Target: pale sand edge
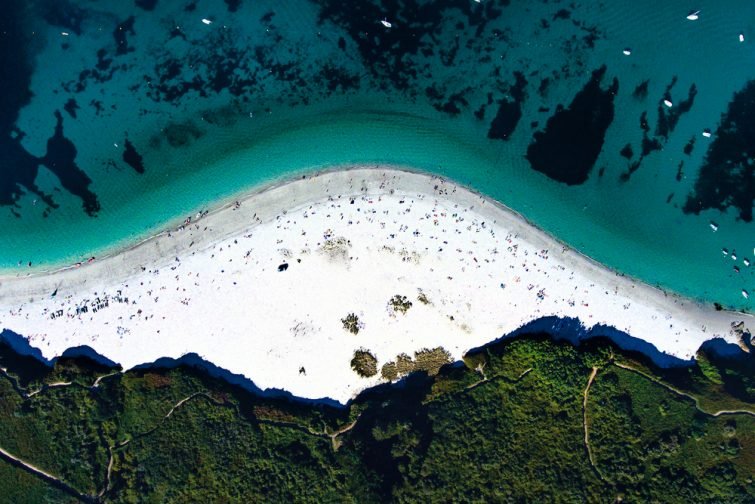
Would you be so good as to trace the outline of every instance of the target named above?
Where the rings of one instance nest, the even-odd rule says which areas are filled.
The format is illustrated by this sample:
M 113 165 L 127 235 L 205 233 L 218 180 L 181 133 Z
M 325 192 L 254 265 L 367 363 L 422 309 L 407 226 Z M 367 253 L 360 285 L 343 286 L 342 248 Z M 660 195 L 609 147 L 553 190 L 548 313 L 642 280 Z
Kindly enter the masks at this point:
M 731 324 L 732 318 L 745 321 L 747 328 L 753 327 L 753 314 L 716 310 L 712 307 L 664 290 L 610 269 L 564 244 L 527 220 L 524 216 L 500 203 L 451 180 L 404 166 L 362 164 L 338 166 L 274 181 L 228 198 L 184 231 L 176 233 L 175 228 L 183 222 L 182 218 L 172 221 L 160 231 L 129 247 L 111 251 L 91 264 L 84 264 L 79 268 L 68 267 L 50 271 L 37 271 L 0 276 L 0 305 L 25 303 L 37 298 L 50 296 L 56 289 L 60 298 L 113 278 L 129 278 L 147 268 L 160 267 L 191 251 L 200 251 L 219 241 L 239 234 L 251 227 L 249 220 L 238 217 L 234 210 L 236 200 L 244 207 L 253 207 L 264 223 L 289 210 L 303 207 L 332 195 L 359 194 L 361 187 L 352 186 L 355 180 L 372 185 L 391 179 L 392 184 L 407 193 L 422 193 L 474 208 L 477 213 L 510 228 L 535 247 L 561 252 L 558 259 L 609 290 L 616 289 L 633 292 L 632 299 L 638 303 L 658 307 L 693 325 L 702 326 L 710 324 L 720 327 Z M 453 195 L 439 195 L 435 188 L 442 180 L 446 189 L 456 189 Z M 193 226 L 199 225 L 199 233 Z

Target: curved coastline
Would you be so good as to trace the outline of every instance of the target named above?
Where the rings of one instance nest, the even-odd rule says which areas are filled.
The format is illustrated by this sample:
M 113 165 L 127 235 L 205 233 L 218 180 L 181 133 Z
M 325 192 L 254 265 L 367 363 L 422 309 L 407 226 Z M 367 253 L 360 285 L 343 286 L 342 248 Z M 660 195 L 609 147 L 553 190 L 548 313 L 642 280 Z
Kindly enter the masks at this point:
M 448 182 L 498 207 L 504 212 L 509 213 L 526 225 L 535 229 L 564 248 L 572 251 L 597 267 L 659 291 L 665 295 L 671 294 L 701 305 L 707 305 L 705 300 L 699 298 L 684 296 L 659 284 L 651 284 L 633 275 L 629 275 L 599 261 L 564 242 L 556 236 L 547 232 L 518 211 L 468 185 L 428 171 L 404 165 L 381 163 L 361 163 L 320 167 L 305 168 L 278 178 L 259 184 L 224 197 L 209 206 L 205 205 L 195 209 L 186 216 L 191 218 L 202 213 L 204 217 L 212 217 L 232 209 L 236 202 L 243 202 L 251 201 L 257 196 L 297 181 L 316 178 L 333 173 L 356 171 L 368 169 L 399 172 L 423 176 Z M 92 257 L 99 263 L 113 260 L 122 254 L 131 252 L 175 231 L 185 223 L 185 217 L 176 217 L 134 238 L 128 239 L 101 250 L 92 251 Z M 12 278 L 36 278 L 94 266 L 84 260 L 77 264 L 59 263 L 32 266 L 21 271 L 16 268 L 0 269 L 0 287 Z M 728 312 L 746 315 L 753 315 L 750 311 L 726 309 Z M 219 240 L 241 230 L 229 229 Z M 4 298 L 0 290 L 0 302 Z
M 738 335 L 731 328 L 732 322 L 745 322 L 744 329 L 753 328 L 753 315 L 731 312 L 719 312 L 694 300 L 683 298 L 611 270 L 573 249 L 533 225 L 522 215 L 472 189 L 434 175 L 404 167 L 377 165 L 356 165 L 347 167 L 331 167 L 316 173 L 298 174 L 256 188 L 240 197 L 230 197 L 198 220 L 193 220 L 184 231 L 174 231 L 183 221 L 173 222 L 161 231 L 125 249 L 115 250 L 80 268 L 64 268 L 48 272 L 36 271 L 32 274 L 0 277 L 0 326 L 28 336 L 38 334 L 46 324 L 58 324 L 48 319 L 52 307 L 62 299 L 75 305 L 77 299 L 113 293 L 118 284 L 142 278 L 178 262 L 189 253 L 204 257 L 205 264 L 213 248 L 249 231 L 249 237 L 265 227 L 272 228 L 281 216 L 306 214 L 306 208 L 332 201 L 347 201 L 350 196 L 366 198 L 385 198 L 394 209 L 399 201 L 394 192 L 407 198 L 434 199 L 436 204 L 469 208 L 468 219 L 484 219 L 498 227 L 496 231 L 508 231 L 534 251 L 547 250 L 562 270 L 571 269 L 605 291 L 607 300 L 610 289 L 629 300 L 624 306 L 634 303 L 642 306 L 638 312 L 634 307 L 624 317 L 611 306 L 595 305 L 595 294 L 583 306 L 541 307 L 546 296 L 562 296 L 564 288 L 556 285 L 566 277 L 558 277 L 552 286 L 543 278 L 543 298 L 525 303 L 525 314 L 510 306 L 500 306 L 499 310 L 509 316 L 516 314 L 519 323 L 489 324 L 480 333 L 468 338 L 456 323 L 444 328 L 463 340 L 450 350 L 453 357 L 459 358 L 465 350 L 495 339 L 530 321 L 546 316 L 577 317 L 587 326 L 609 325 L 654 344 L 659 350 L 681 358 L 689 358 L 703 341 L 717 337 L 736 343 Z M 171 346 L 163 355 L 152 353 L 141 358 L 124 348 L 123 333 L 103 351 L 96 340 L 114 339 L 113 328 L 102 322 L 94 323 L 96 330 L 86 329 L 79 314 L 65 322 L 77 325 L 70 346 L 89 344 L 100 353 L 129 367 L 161 357 L 176 357 L 196 350 L 190 345 Z M 261 386 L 282 388 L 307 397 L 328 395 L 341 401 L 378 382 L 342 374 L 350 383 L 331 395 L 332 385 L 321 381 L 314 389 L 287 385 L 291 376 L 261 380 Z M 203 357 L 233 372 L 240 372 L 259 383 L 259 371 L 215 358 L 205 351 Z M 48 356 L 62 353 L 61 337 L 42 338 L 43 352 Z M 680 326 L 663 334 L 649 334 L 662 328 L 659 315 Z M 27 313 L 25 322 L 6 315 L 16 308 Z M 415 351 L 431 344 L 431 340 L 413 341 Z M 378 351 L 382 363 L 397 355 L 385 354 L 387 346 Z M 443 324 L 436 315 L 425 314 L 436 324 Z M 396 351 L 412 350 L 404 345 L 394 345 Z M 519 268 L 520 257 L 507 266 Z M 427 247 L 414 252 L 430 256 Z M 346 344 L 353 346 L 370 340 L 356 340 Z M 436 289 L 439 298 L 443 289 L 456 289 L 452 286 Z M 406 245 L 423 240 L 407 238 Z M 437 268 L 445 267 L 441 261 L 431 263 Z M 499 316 L 493 307 L 486 307 L 495 317 Z M 126 338 L 140 330 L 137 324 Z M 35 322 L 29 322 L 28 313 L 36 310 L 32 317 Z M 279 259 L 273 257 L 269 263 L 274 267 Z M 275 229 L 269 229 L 268 239 L 275 235 Z M 462 289 L 475 289 L 484 287 L 471 285 Z M 438 281 L 422 277 L 425 282 Z M 449 297 L 448 306 L 454 306 Z

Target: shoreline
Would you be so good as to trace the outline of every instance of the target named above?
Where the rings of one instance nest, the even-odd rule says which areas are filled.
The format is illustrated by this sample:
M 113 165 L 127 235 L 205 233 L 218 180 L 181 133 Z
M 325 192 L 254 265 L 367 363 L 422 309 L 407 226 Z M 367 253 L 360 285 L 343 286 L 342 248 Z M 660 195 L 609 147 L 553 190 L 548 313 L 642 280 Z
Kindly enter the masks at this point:
M 145 362 L 194 353 L 222 368 L 246 376 L 262 388 L 281 388 L 301 397 L 331 397 L 342 402 L 380 381 L 379 377 L 361 378 L 349 368 L 350 355 L 360 347 L 375 353 L 380 366 L 402 354 L 443 345 L 455 361 L 469 349 L 494 340 L 534 320 L 550 316 L 578 318 L 586 329 L 603 324 L 653 344 L 660 351 L 688 360 L 704 341 L 718 337 L 738 344 L 734 323 L 744 322 L 744 328 L 755 329 L 751 314 L 715 310 L 712 306 L 665 291 L 609 269 L 534 226 L 524 216 L 468 187 L 426 172 L 383 165 L 353 165 L 345 170 L 334 167 L 273 182 L 226 200 L 181 231 L 169 227 L 124 250 L 78 268 L 0 278 L 0 327 L 22 334 L 49 359 L 72 346 L 87 345 L 127 369 Z M 395 294 L 406 295 L 414 305 L 405 315 L 390 312 L 385 303 Z M 351 310 L 366 324 L 357 336 L 344 331 L 339 321 Z M 418 292 L 432 300 L 428 303 L 416 301 Z
M 652 284 L 608 266 L 572 247 L 554 235 L 541 228 L 519 212 L 501 202 L 490 197 L 470 186 L 428 171 L 403 165 L 387 164 L 359 163 L 357 164 L 335 165 L 314 169 L 305 169 L 246 188 L 217 200 L 210 205 L 204 205 L 195 209 L 187 216 L 194 223 L 199 222 L 193 218 L 202 212 L 202 218 L 215 216 L 231 209 L 236 202 L 250 202 L 260 195 L 298 181 L 312 179 L 338 172 L 356 172 L 364 170 L 389 171 L 422 176 L 452 184 L 474 195 L 499 208 L 502 212 L 509 213 L 523 224 L 532 227 L 564 248 L 572 251 L 597 267 L 646 286 L 666 295 L 676 296 L 706 307 L 714 303 L 704 299 L 682 295 L 659 284 Z M 143 233 L 133 242 L 124 241 L 109 247 L 93 252 L 94 263 L 111 260 L 123 254 L 130 252 L 177 231 L 187 218 L 178 216 Z M 78 264 L 62 264 L 54 263 L 26 268 L 22 266 L 0 269 L 0 290 L 4 283 L 13 279 L 32 279 L 90 267 L 85 258 Z M 755 312 L 724 308 L 725 312 L 746 315 L 755 315 Z M 225 234 L 230 235 L 234 231 L 229 231 Z M 4 296 L 0 295 L 0 303 Z
M 235 201 L 250 200 L 259 194 L 303 178 L 300 175 L 289 175 L 243 189 L 213 202 L 211 206 L 204 205 L 188 213 L 193 217 L 206 209 L 207 213 L 203 217 L 214 215 L 232 207 Z M 127 241 L 128 239 L 108 247 L 92 251 L 97 261 L 109 259 L 134 249 L 177 229 L 184 222 L 186 217 L 179 216 L 139 234 L 135 241 Z M 66 263 L 62 261 L 27 267 L 21 266 L 5 268 L 0 267 L 0 282 L 6 279 L 20 277 L 28 278 L 47 275 L 78 268 L 75 264 Z M 333 171 L 359 169 L 362 165 L 349 165 L 343 168 L 334 167 L 307 173 L 307 176 L 316 176 Z M 81 267 L 87 267 L 86 259 L 82 259 Z M 26 274 L 19 272 L 19 267 Z

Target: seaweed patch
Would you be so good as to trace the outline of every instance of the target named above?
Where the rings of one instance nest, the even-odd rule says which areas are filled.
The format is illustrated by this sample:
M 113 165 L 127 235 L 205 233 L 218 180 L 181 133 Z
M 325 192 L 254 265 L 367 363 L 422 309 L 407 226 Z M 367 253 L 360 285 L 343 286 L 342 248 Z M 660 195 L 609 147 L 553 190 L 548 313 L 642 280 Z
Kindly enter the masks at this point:
M 635 99 L 641 100 L 646 98 L 648 94 L 649 80 L 648 78 L 636 86 L 632 94 Z
M 526 156 L 532 168 L 543 173 L 553 179 L 571 185 L 577 185 L 586 181 L 602 149 L 606 131 L 614 119 L 614 99 L 619 87 L 618 79 L 614 78 L 610 86 L 605 90 L 600 87 L 607 68 L 603 66 L 593 72 L 590 80 L 575 96 L 568 108 L 562 108 L 549 118 L 544 131 L 539 131 L 534 134 L 534 140 L 528 147 Z
M 143 161 L 143 157 L 139 154 L 131 142 L 127 138 L 125 141 L 125 149 L 123 155 L 123 161 L 133 168 L 137 173 L 142 174 L 145 172 Z
M 676 76 L 664 94 L 663 101 L 659 102 L 658 107 L 658 121 L 656 127 L 655 135 L 661 137 L 667 141 L 670 133 L 674 130 L 681 116 L 689 111 L 694 103 L 694 100 L 697 93 L 696 85 L 693 83 L 690 87 L 687 98 L 675 105 L 671 98 L 671 88 L 676 81 Z
M 492 139 L 508 140 L 509 136 L 513 133 L 518 123 L 522 116 L 522 105 L 526 97 L 525 90 L 527 85 L 527 81 L 521 72 L 514 72 L 515 83 L 510 89 L 507 97 L 500 101 L 498 111 L 490 126 L 487 136 Z
M 30 54 L 29 35 L 24 29 L 26 22 L 24 15 L 27 11 L 23 0 L 10 0 L 4 3 L 4 14 L 0 19 L 0 82 L 3 82 L 3 91 L 0 95 L 0 205 L 11 207 L 11 211 L 16 217 L 20 217 L 18 200 L 26 190 L 36 195 L 50 208 L 58 207 L 51 195 L 45 194 L 35 183 L 41 160 L 27 151 L 22 144 L 25 134 L 15 126 L 21 108 L 28 104 L 31 98 L 30 84 L 33 71 L 34 54 Z M 57 8 L 62 9 L 66 6 L 62 1 Z M 62 16 L 61 11 L 57 11 L 56 16 Z
M 725 212 L 730 206 L 739 210 L 739 218 L 746 222 L 751 222 L 753 217 L 753 202 L 755 198 L 755 142 L 755 80 L 750 80 L 743 89 L 735 94 L 716 131 L 712 142 L 707 151 L 692 193 L 688 198 L 683 208 L 684 212 L 697 214 L 706 209 L 715 209 Z
M 77 150 L 73 142 L 64 136 L 63 123 L 63 118 L 60 112 L 56 110 L 55 115 L 57 121 L 54 135 L 48 139 L 46 155 L 40 161 L 56 175 L 65 189 L 82 200 L 84 210 L 88 215 L 93 216 L 101 209 L 97 196 L 88 189 L 92 181 L 87 175 L 76 163 Z
M 114 30 L 113 35 L 116 47 L 116 55 L 123 55 L 136 50 L 128 45 L 128 35 L 135 35 L 134 24 L 135 20 L 135 16 L 131 16 L 123 22 L 118 24 Z
M 80 108 L 74 98 L 69 98 L 66 102 L 63 108 L 74 120 L 77 116 L 77 112 L 76 111 Z
M 356 48 L 361 59 L 373 78 L 389 83 L 395 89 L 416 93 L 415 83 L 424 67 L 418 56 L 429 58 L 437 54 L 443 66 L 453 66 L 459 46 L 453 45 L 447 49 L 440 49 L 437 40 L 437 33 L 444 20 L 461 14 L 462 26 L 474 28 L 476 37 L 480 37 L 488 23 L 499 18 L 502 12 L 501 6 L 507 6 L 510 1 L 477 3 L 464 0 L 455 0 L 441 3 L 389 2 L 384 4 L 379 2 L 343 2 L 335 0 L 319 0 L 320 9 L 319 22 L 331 21 L 346 31 Z M 400 29 L 381 25 L 379 19 L 400 20 Z M 459 105 L 448 100 L 439 100 L 450 109 Z
M 42 16 L 49 25 L 66 29 L 78 35 L 82 33 L 81 25 L 86 15 L 86 11 L 68 0 L 54 0 L 56 1 L 41 2 Z M 7 15 L 8 6 L 4 3 L 4 15 Z
M 155 8 L 158 2 L 158 0 L 135 0 L 135 5 L 140 8 L 146 11 L 153 11 Z

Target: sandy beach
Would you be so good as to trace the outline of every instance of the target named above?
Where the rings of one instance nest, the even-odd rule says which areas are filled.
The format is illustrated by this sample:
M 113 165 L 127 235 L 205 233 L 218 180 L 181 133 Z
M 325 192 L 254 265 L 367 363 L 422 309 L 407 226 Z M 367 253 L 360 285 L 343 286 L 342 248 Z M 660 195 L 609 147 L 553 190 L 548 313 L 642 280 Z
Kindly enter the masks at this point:
M 365 348 L 378 358 L 378 368 L 401 353 L 442 346 L 457 360 L 467 350 L 491 341 L 543 316 L 578 317 L 587 328 L 605 323 L 656 346 L 659 350 L 686 359 L 692 357 L 704 341 L 718 337 L 738 343 L 732 324 L 742 322 L 751 333 L 755 326 L 753 315 L 721 311 L 652 287 L 602 267 L 534 227 L 516 213 L 448 180 L 392 167 L 372 166 L 328 171 L 257 190 L 215 210 L 192 215 L 190 219 L 128 249 L 83 265 L 46 273 L 24 271 L 0 276 L 0 327 L 23 335 L 49 359 L 73 346 L 86 345 L 127 369 L 163 357 L 179 357 L 192 351 L 224 369 L 249 377 L 261 388 L 280 388 L 306 398 L 330 397 L 344 403 L 360 391 L 381 381 L 380 376 L 361 378 L 349 366 L 355 350 Z M 399 294 L 413 303 L 405 314 L 392 310 L 388 301 Z M 351 312 L 358 316 L 361 330 L 355 335 L 344 329 L 342 319 Z

